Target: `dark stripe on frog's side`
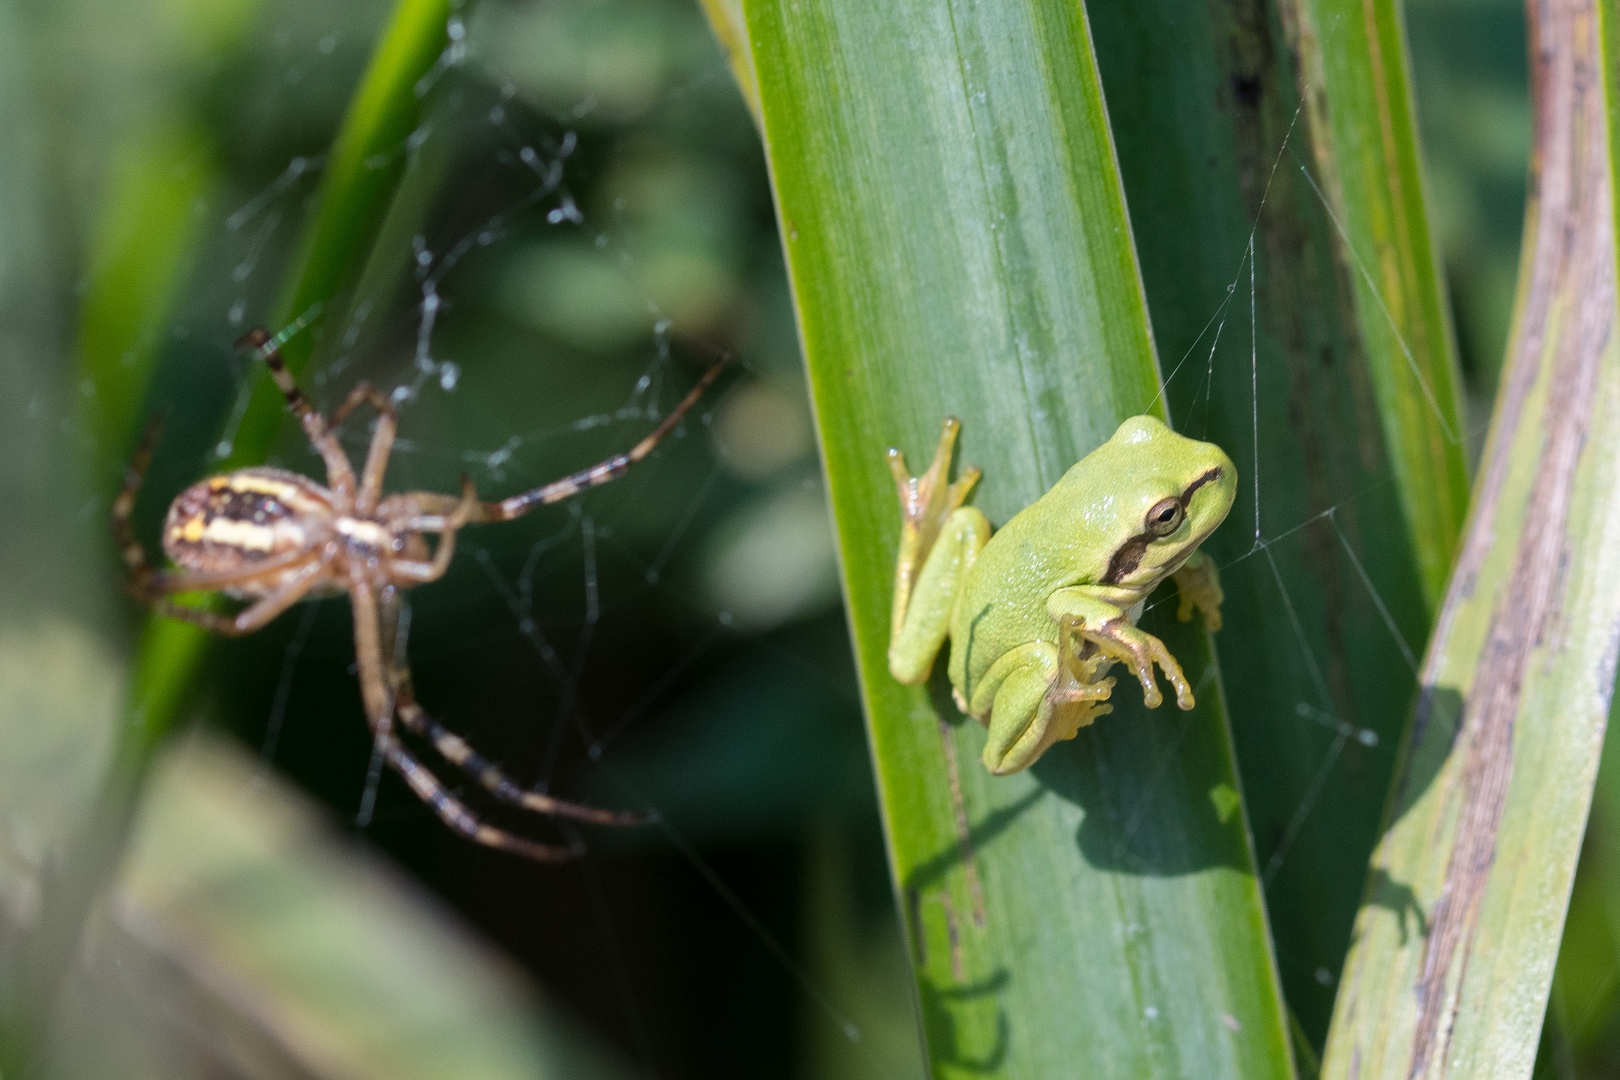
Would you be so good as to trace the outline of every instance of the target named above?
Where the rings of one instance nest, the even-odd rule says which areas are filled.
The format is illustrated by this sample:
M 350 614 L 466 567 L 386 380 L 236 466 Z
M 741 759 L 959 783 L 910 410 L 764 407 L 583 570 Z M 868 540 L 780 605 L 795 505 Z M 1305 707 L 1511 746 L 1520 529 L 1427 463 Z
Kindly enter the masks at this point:
M 1150 534 L 1139 534 L 1126 541 L 1113 555 L 1101 583 L 1107 585 L 1117 585 L 1124 578 L 1136 570 L 1148 545 L 1155 538 Z
M 1137 569 L 1149 544 L 1159 538 L 1149 532 L 1130 537 L 1113 555 L 1101 583 L 1107 585 L 1117 585 Z M 1189 507 L 1192 496 L 1201 487 L 1219 480 L 1222 474 L 1221 466 L 1215 466 L 1196 479 L 1185 489 L 1180 498 L 1184 514 Z

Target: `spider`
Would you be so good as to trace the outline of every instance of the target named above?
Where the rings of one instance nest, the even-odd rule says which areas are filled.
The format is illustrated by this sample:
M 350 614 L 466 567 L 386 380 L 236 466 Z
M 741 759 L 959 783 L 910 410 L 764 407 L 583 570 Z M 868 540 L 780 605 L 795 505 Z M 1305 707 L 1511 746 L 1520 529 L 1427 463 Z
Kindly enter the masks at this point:
M 676 426 L 716 377 L 725 360 L 713 365 L 669 415 L 631 450 L 544 486 L 494 502 L 482 502 L 464 473 L 459 496 L 417 491 L 382 496 L 384 476 L 397 430 L 397 414 L 388 399 L 362 381 L 332 415 L 331 424 L 305 400 L 268 333 L 257 327 L 235 343 L 261 357 L 315 450 L 324 459 L 327 487 L 291 471 L 265 466 L 246 468 L 198 482 L 174 498 L 164 521 L 161 544 L 178 569 L 154 571 L 129 522 L 160 431 L 159 423 L 151 424 L 130 465 L 112 513 L 113 532 L 127 566 L 129 591 L 163 615 L 183 619 L 225 636 L 242 636 L 266 625 L 303 598 L 347 592 L 351 600 L 360 688 L 378 754 L 452 830 L 477 843 L 540 861 L 562 861 L 580 849 L 536 842 L 482 822 L 402 743 L 394 725 L 428 741 L 445 760 L 465 772 L 497 801 L 536 813 L 607 825 L 644 824 L 646 814 L 593 808 L 522 788 L 460 738 L 439 725 L 417 703 L 397 636 L 403 590 L 441 578 L 452 560 L 457 530 L 468 524 L 508 521 L 622 476 Z M 359 477 L 332 431 L 362 402 L 373 406 L 379 418 Z M 233 615 L 176 603 L 165 597 L 196 591 L 222 592 L 249 605 Z M 440 536 L 431 552 L 424 534 Z

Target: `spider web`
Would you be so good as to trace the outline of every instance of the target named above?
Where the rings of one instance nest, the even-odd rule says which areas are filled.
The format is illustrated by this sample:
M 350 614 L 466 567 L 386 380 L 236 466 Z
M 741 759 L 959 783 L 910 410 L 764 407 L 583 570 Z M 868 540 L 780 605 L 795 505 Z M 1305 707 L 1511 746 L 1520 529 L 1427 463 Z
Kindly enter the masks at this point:
M 508 524 L 466 530 L 447 578 L 410 593 L 408 657 L 426 710 L 534 788 L 603 805 L 654 807 L 661 822 L 638 836 L 586 830 L 593 855 L 576 866 L 538 872 L 450 837 L 420 802 L 375 767 L 359 706 L 347 603 L 309 602 L 262 633 L 219 650 L 218 713 L 257 747 L 265 767 L 284 767 L 466 909 L 656 1076 L 692 1068 L 675 1028 L 687 1017 L 659 1000 L 672 985 L 644 957 L 675 938 L 649 925 L 651 906 L 690 916 L 688 964 L 710 962 L 746 988 L 785 983 L 837 1037 L 872 1045 L 885 1014 L 859 1011 L 806 956 L 792 903 L 771 894 L 804 857 L 803 821 L 817 815 L 876 828 L 852 676 L 829 686 L 828 671 L 848 671 L 833 561 L 792 320 L 756 138 L 706 26 L 687 6 L 646 0 L 550 3 L 483 4 L 421 86 L 426 120 L 397 150 L 422 209 L 390 220 L 380 247 L 398 265 L 368 277 L 354 297 L 270 330 L 315 335 L 315 359 L 299 381 L 327 411 L 362 377 L 387 391 L 402 415 L 387 487 L 452 491 L 465 471 L 486 499 L 523 491 L 625 449 L 648 431 L 717 356 L 732 356 L 734 372 L 651 457 L 614 484 Z M 230 354 L 227 343 L 269 312 L 321 171 L 335 116 L 290 105 L 300 97 L 340 103 L 355 72 L 381 14 L 279 4 L 228 127 L 242 132 L 226 193 L 201 211 L 199 251 L 165 342 L 152 402 L 172 415 L 144 513 L 228 455 L 246 403 L 250 358 Z M 1258 324 L 1266 295 L 1262 202 L 1224 301 L 1166 374 L 1173 390 L 1235 364 L 1252 373 L 1251 445 L 1226 447 L 1251 475 L 1252 536 L 1225 553 L 1222 574 L 1268 576 L 1316 694 L 1288 705 L 1300 731 L 1314 736 L 1318 765 L 1276 837 L 1257 837 L 1263 882 L 1271 886 L 1352 753 L 1394 754 L 1393 742 L 1343 717 L 1298 609 L 1321 600 L 1292 591 L 1278 565 L 1312 537 L 1341 551 L 1412 677 L 1421 643 L 1405 640 L 1341 518 L 1359 494 L 1343 490 L 1307 519 L 1267 523 Z M 1290 127 L 1271 167 L 1299 178 L 1332 215 Z M 270 461 L 318 477 L 319 458 L 289 429 Z M 875 1075 L 898 1075 L 914 1057 L 885 1044 L 866 1051 Z M 358 459 L 370 438 L 364 409 L 345 425 L 343 442 Z M 444 781 L 476 803 L 476 787 L 441 767 Z M 1367 253 L 1350 250 L 1356 269 L 1376 296 Z M 1182 428 L 1199 435 L 1198 392 Z M 1439 424 L 1449 425 L 1419 373 Z
M 648 1007 L 661 991 L 634 959 L 646 914 L 624 897 L 649 873 L 706 910 L 690 947 L 742 954 L 737 966 L 789 984 L 846 1039 L 860 1030 L 794 954 L 791 929 L 741 885 L 794 841 L 779 839 L 819 774 L 834 779 L 821 813 L 870 812 L 852 693 L 830 703 L 846 730 L 782 748 L 808 772 L 786 801 L 759 797 L 772 777 L 705 767 L 689 744 L 730 743 L 753 715 L 829 704 L 801 640 L 837 634 L 835 571 L 779 258 L 756 239 L 770 220 L 750 125 L 702 21 L 670 4 L 485 6 L 472 26 L 451 25 L 452 49 L 418 89 L 429 103 L 424 122 L 400 150 L 428 208 L 382 239 L 404 269 L 365 283 L 348 308 L 307 312 L 281 331 L 316 335 L 315 363 L 300 379 L 327 410 L 361 377 L 386 390 L 402 415 L 388 487 L 452 491 L 465 471 L 487 499 L 528 489 L 625 449 L 662 419 L 710 363 L 729 355 L 734 371 L 651 456 L 615 483 L 507 526 L 464 531 L 453 570 L 442 582 L 409 595 L 409 660 L 428 711 L 536 789 L 606 805 L 650 806 L 660 814 L 656 829 L 635 837 L 561 827 L 564 836 L 605 854 L 545 878 L 547 921 L 570 928 L 562 962 L 539 962 L 542 975 L 616 1034 L 650 1075 L 668 1071 L 677 1016 Z M 349 618 L 341 601 L 290 622 L 263 727 L 263 756 L 302 772 L 300 741 L 356 732 Z M 376 761 L 359 768 L 349 765 L 318 791 L 355 807 L 357 825 L 441 882 L 427 858 L 499 881 L 530 873 L 456 843 Z M 224 217 L 225 243 L 242 253 L 214 307 L 235 332 L 253 322 L 253 290 L 320 173 L 318 154 L 297 155 Z M 215 456 L 226 455 L 246 401 L 245 360 L 235 359 L 237 385 Z M 291 432 L 272 460 L 319 476 L 319 461 Z M 738 685 L 740 671 L 763 662 L 786 675 L 774 685 Z M 525 949 L 523 932 L 496 930 L 529 958 L 558 951 L 553 940 Z M 234 707 L 251 733 L 265 701 L 250 692 Z M 362 456 L 369 437 L 364 419 L 342 432 L 353 457 Z M 654 70 L 645 87 L 591 69 L 616 58 L 611 74 Z M 501 825 L 545 833 L 559 826 L 494 814 Z M 778 738 L 752 736 L 736 756 L 761 757 Z M 439 768 L 447 784 L 477 805 L 476 786 Z M 580 962 L 602 974 L 581 992 Z
M 544 841 L 584 841 L 592 854 L 574 866 L 540 869 L 457 841 L 395 777 L 376 769 L 357 696 L 352 623 L 343 599 L 306 602 L 270 627 L 211 653 L 208 714 L 258 748 L 261 782 L 285 770 L 464 909 L 651 1075 L 713 1071 L 712 1047 L 739 1046 L 771 1072 L 791 1069 L 802 1013 L 864 1054 L 916 1060 L 906 1015 L 897 1052 L 808 960 L 796 882 L 829 857 L 802 822 L 819 817 L 835 874 L 857 873 L 836 904 L 859 909 L 858 937 L 884 936 L 881 848 L 848 658 L 825 504 L 757 138 L 700 12 L 666 0 L 480 6 L 476 21 L 451 20 L 449 49 L 419 86 L 423 123 L 374 165 L 404 163 L 405 177 L 369 269 L 355 292 L 268 329 L 279 336 L 308 335 L 315 352 L 298 383 L 328 413 L 361 378 L 386 392 L 401 414 L 386 487 L 454 492 L 464 471 L 487 499 L 520 492 L 626 450 L 655 426 L 720 356 L 732 369 L 652 455 L 614 483 L 503 526 L 465 530 L 447 578 L 409 594 L 407 654 L 423 706 L 527 786 L 602 806 L 655 808 L 657 827 L 618 833 L 488 811 L 489 820 Z M 223 161 L 218 186 L 192 208 L 190 251 L 170 313 L 149 339 L 155 380 L 139 409 L 168 417 L 135 522 L 149 549 L 167 499 L 232 453 L 256 362 L 229 344 L 272 312 L 326 166 L 325 152 L 386 6 L 332 8 L 290 0 L 267 8 L 208 110 Z M 321 461 L 287 424 L 268 462 L 321 479 Z M 357 462 L 371 438 L 369 409 L 358 410 L 339 434 Z M 482 813 L 478 787 L 417 746 L 448 786 Z M 34 409 L 86 444 L 89 422 L 39 400 Z M 104 497 L 79 507 L 80 530 L 105 519 Z M 711 969 L 704 995 L 679 1005 L 698 967 Z M 888 959 L 903 980 L 897 936 Z

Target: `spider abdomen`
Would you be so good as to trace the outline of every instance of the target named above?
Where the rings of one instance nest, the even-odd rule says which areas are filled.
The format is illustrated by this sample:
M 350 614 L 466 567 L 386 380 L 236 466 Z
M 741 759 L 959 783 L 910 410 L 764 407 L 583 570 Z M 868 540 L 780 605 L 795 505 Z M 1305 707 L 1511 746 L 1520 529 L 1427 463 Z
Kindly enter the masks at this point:
M 163 549 L 175 563 L 188 569 L 206 572 L 251 571 L 256 565 L 321 546 L 329 539 L 334 509 L 328 492 L 306 477 L 279 469 L 259 466 L 208 479 L 183 491 L 171 504 L 163 529 Z

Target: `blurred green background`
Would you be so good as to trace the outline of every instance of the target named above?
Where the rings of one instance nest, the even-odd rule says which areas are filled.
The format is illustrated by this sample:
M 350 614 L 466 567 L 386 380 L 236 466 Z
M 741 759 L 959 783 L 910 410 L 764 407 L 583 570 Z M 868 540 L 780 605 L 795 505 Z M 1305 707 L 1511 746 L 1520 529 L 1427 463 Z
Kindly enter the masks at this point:
M 586 1058 L 606 1076 L 904 1075 L 919 1068 L 791 313 L 757 136 L 697 6 L 678 2 L 614 0 L 605 3 L 481 4 L 455 16 L 450 49 L 418 88 L 424 122 L 396 152 L 408 161 L 400 204 L 420 203 L 418 221 L 386 227 L 378 253 L 414 271 L 362 283 L 353 321 L 311 324 L 318 345 L 303 384 L 328 409 L 361 377 L 398 392 L 403 424 L 390 475 L 394 486 L 452 490 L 465 469 L 488 497 L 520 491 L 629 447 L 723 353 L 734 368 L 675 437 L 622 481 L 509 526 L 468 531 L 448 577 L 412 595 L 410 660 L 425 705 L 526 783 L 606 805 L 656 806 L 659 827 L 585 833 L 591 855 L 573 866 L 538 867 L 458 841 L 391 775 L 365 828 L 354 826 L 370 764 L 344 600 L 304 605 L 262 633 L 213 648 L 184 733 L 153 777 L 116 892 L 96 914 L 47 1054 L 56 1075 L 581 1075 Z M 210 1 L 154 4 L 8 4 L 0 9 L 5 223 L 0 225 L 2 546 L 11 584 L 0 597 L 0 721 L 6 728 L 0 856 L 8 975 L 16 972 L 56 857 L 93 805 L 139 612 L 120 593 L 105 520 L 141 417 L 161 413 L 168 423 L 135 523 L 150 547 L 168 498 L 223 457 L 244 401 L 248 361 L 230 343 L 272 309 L 328 148 L 390 5 Z M 289 425 L 271 461 L 319 476 L 319 461 Z M 81 366 L 89 354 L 116 358 L 126 393 L 98 393 Z M 556 841 L 572 833 L 508 816 L 499 820 Z M 362 419 L 344 433 L 356 457 L 368 438 Z M 9 979 L 13 1003 L 41 989 Z
M 414 273 L 367 282 L 348 325 L 313 324 L 317 349 L 303 385 L 328 408 L 360 377 L 398 391 L 403 419 L 392 484 L 450 491 L 464 469 L 487 497 L 517 492 L 626 448 L 722 353 L 737 361 L 693 422 L 623 481 L 515 523 L 467 531 L 449 576 L 412 594 L 410 658 L 424 705 L 523 780 L 606 805 L 654 805 L 662 824 L 628 832 L 587 831 L 591 854 L 573 866 L 537 867 L 456 840 L 391 776 L 367 825 L 355 825 L 370 765 L 346 601 L 302 605 L 261 633 L 214 648 L 180 735 L 152 778 L 116 890 L 95 912 L 48 1041 L 44 1075 L 890 1077 L 921 1074 L 910 989 L 883 854 L 791 310 L 757 135 L 695 0 L 506 0 L 464 9 L 450 50 L 419 88 L 425 122 L 399 150 L 420 220 L 382 240 Z M 270 311 L 323 161 L 389 5 L 292 0 L 0 1 L 0 560 L 0 949 L 10 1009 L 37 989 L 15 978 L 58 854 L 90 814 L 107 756 L 139 612 L 122 597 L 105 519 L 141 416 L 161 412 L 168 425 L 136 522 L 149 547 L 168 498 L 217 462 L 242 403 L 248 362 L 230 343 Z M 1511 316 L 1530 130 L 1522 9 L 1509 0 L 1409 0 L 1407 10 L 1434 214 L 1455 311 L 1478 446 Z M 1541 1070 L 1549 1077 L 1620 1076 L 1620 762 L 1604 771 L 1553 996 Z M 128 369 L 127 394 L 98 394 L 80 370 L 92 350 Z M 289 428 L 271 461 L 318 475 L 318 460 Z M 363 452 L 365 421 L 350 421 L 345 443 Z

